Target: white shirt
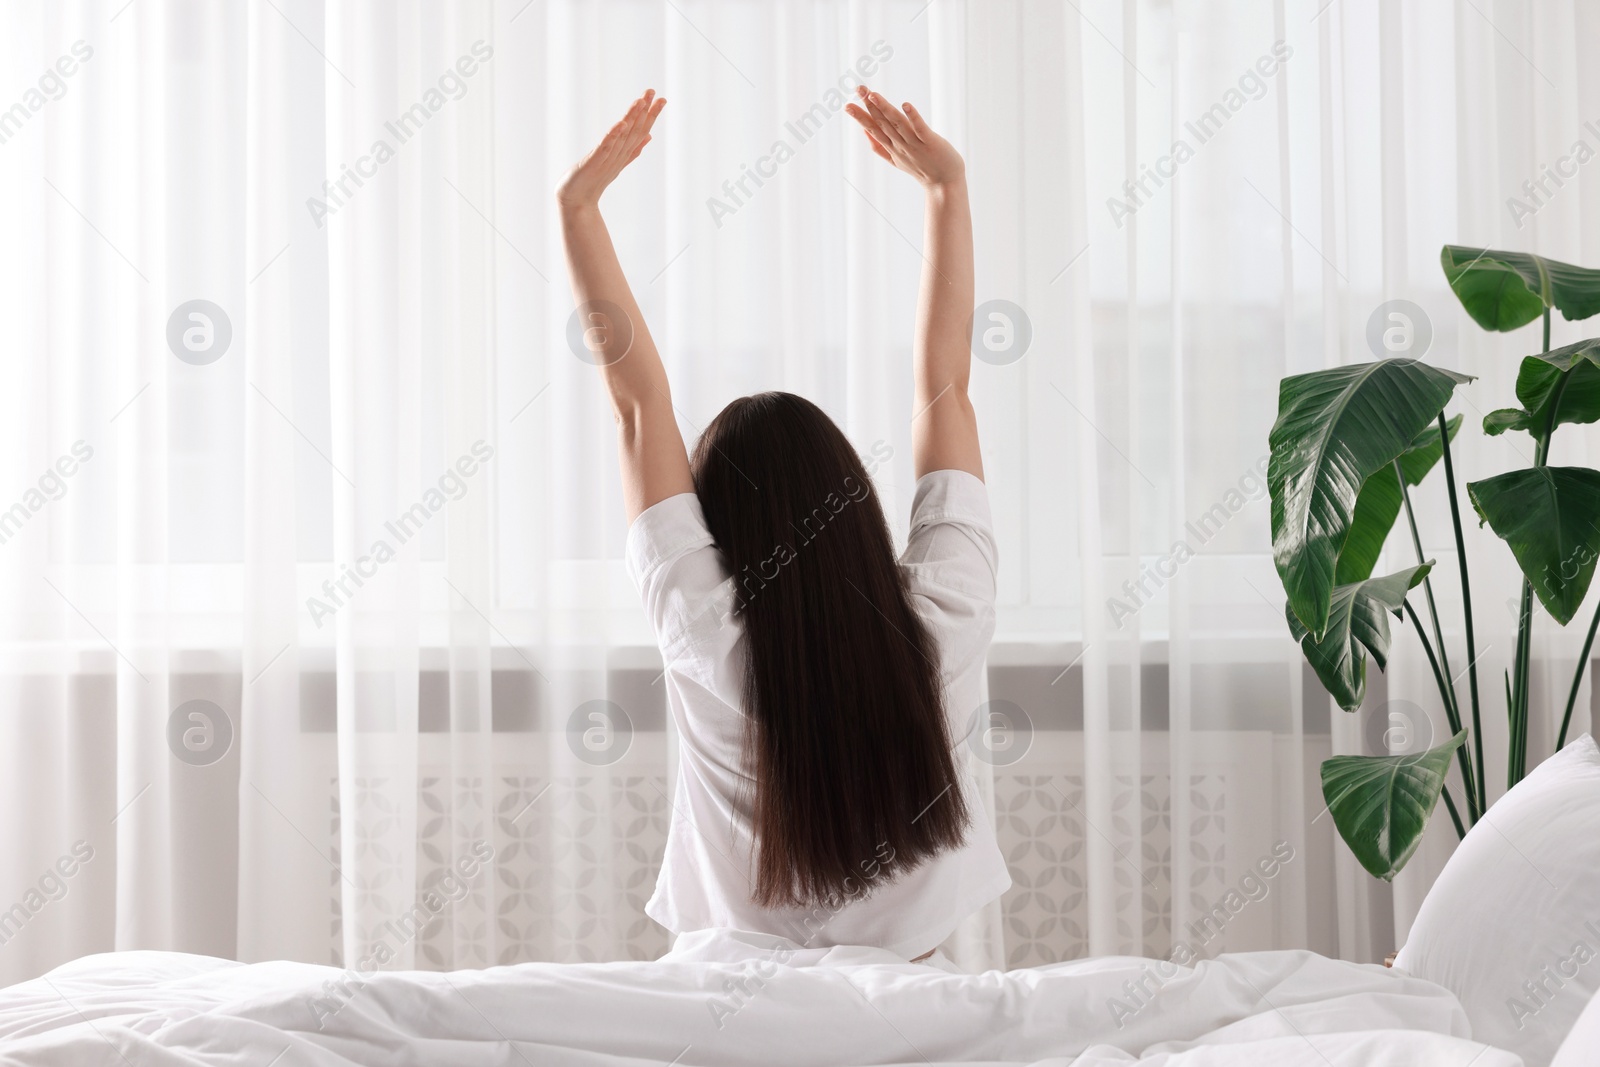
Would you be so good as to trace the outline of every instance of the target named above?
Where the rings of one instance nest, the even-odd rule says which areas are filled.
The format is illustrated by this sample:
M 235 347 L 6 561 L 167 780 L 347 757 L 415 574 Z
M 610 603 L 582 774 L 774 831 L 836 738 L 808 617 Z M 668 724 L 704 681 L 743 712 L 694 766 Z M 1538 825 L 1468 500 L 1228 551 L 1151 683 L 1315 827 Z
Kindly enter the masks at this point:
M 995 628 L 996 551 L 985 484 L 969 473 L 946 469 L 925 474 L 916 487 L 908 546 L 898 562 L 915 608 L 938 647 L 949 731 L 971 821 L 961 847 L 938 854 L 918 867 L 890 879 L 892 858 L 865 891 L 838 909 L 765 909 L 751 902 L 754 862 L 747 776 L 742 766 L 743 713 L 740 709 L 746 651 L 742 625 L 733 613 L 735 587 L 709 532 L 695 494 L 676 494 L 643 511 L 629 528 L 626 567 L 642 598 L 663 656 L 668 707 L 681 742 L 668 845 L 647 914 L 675 934 L 716 927 L 782 935 L 811 948 L 847 944 L 879 947 L 910 958 L 939 946 L 965 917 L 1005 892 L 1012 884 L 988 814 L 967 766 L 966 743 L 982 698 L 986 653 Z

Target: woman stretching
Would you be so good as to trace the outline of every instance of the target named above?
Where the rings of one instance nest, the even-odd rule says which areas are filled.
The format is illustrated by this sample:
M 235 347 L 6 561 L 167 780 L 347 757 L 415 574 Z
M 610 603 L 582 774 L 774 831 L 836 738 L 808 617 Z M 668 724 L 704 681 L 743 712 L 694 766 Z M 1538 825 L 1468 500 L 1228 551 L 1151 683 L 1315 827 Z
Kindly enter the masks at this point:
M 625 554 L 663 655 L 668 706 L 680 738 L 680 763 L 665 857 L 647 914 L 674 933 L 721 927 L 780 935 L 808 947 L 855 944 L 881 947 L 909 959 L 927 958 L 967 915 L 1004 893 L 1011 881 L 960 748 L 981 700 L 986 651 L 994 629 L 996 555 L 973 408 L 968 398 L 973 280 L 972 238 L 963 159 L 908 103 L 902 111 L 863 87 L 848 109 L 879 157 L 920 181 L 925 195 L 926 251 L 915 333 L 913 451 L 917 481 L 907 550 L 898 560 L 870 474 L 844 434 L 819 407 L 791 393 L 769 392 L 734 400 L 711 421 L 689 454 L 678 429 L 665 370 L 617 259 L 597 204 L 602 193 L 644 147 L 666 102 L 648 90 L 562 183 L 558 197 L 571 284 L 587 330 L 584 340 L 608 387 L 618 430 L 628 534 Z

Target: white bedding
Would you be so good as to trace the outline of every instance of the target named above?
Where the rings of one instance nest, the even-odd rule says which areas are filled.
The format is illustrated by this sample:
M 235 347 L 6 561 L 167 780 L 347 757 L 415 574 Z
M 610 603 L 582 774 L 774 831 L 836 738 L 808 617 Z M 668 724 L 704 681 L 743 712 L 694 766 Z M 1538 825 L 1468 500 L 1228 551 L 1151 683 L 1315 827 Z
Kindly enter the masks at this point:
M 874 948 L 792 950 L 777 938 L 709 932 L 680 940 L 674 954 L 652 963 L 526 964 L 479 971 L 378 973 L 341 995 L 333 984 L 353 977 L 334 968 L 283 962 L 249 965 L 177 953 L 129 952 L 87 957 L 0 992 L 0 1064 L 139 1065 L 459 1065 L 572 1065 L 1007 1064 L 1180 1067 L 1239 1065 L 1521 1067 L 1517 1056 L 1473 1042 L 1459 1002 L 1439 986 L 1375 966 L 1344 963 L 1302 951 L 1240 953 L 1155 975 L 1155 961 L 1117 957 L 973 976 L 904 962 Z M 1128 992 L 1142 978 L 1148 995 Z

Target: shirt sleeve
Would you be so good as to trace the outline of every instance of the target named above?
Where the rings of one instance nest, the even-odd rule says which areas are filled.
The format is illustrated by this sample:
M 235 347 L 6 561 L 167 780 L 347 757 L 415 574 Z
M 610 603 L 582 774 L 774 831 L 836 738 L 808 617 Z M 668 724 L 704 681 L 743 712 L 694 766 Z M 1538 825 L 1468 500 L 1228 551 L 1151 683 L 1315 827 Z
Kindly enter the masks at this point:
M 670 662 L 696 645 L 696 635 L 718 630 L 731 608 L 731 584 L 695 493 L 670 496 L 643 511 L 628 529 L 624 564 L 638 591 L 664 657 Z
M 995 630 L 998 556 L 985 483 L 972 474 L 954 469 L 926 473 L 916 485 L 908 544 L 900 560 L 909 590 L 938 635 L 942 658 L 941 671 L 947 680 L 965 671 L 975 660 L 985 655 Z

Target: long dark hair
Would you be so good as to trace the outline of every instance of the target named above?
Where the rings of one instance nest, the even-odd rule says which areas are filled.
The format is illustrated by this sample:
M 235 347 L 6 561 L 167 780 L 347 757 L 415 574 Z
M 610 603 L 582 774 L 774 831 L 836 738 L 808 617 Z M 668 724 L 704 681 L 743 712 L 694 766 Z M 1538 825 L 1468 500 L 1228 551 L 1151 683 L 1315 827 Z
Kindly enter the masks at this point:
M 885 517 L 863 462 L 843 433 L 818 406 L 791 393 L 767 392 L 732 401 L 703 432 L 691 457 L 694 485 L 710 531 L 737 586 L 735 614 L 743 623 L 746 645 L 744 767 L 753 780 L 753 818 L 757 857 L 752 899 L 764 908 L 842 902 L 904 873 L 963 841 L 969 813 L 960 789 L 944 713 L 937 650 L 903 586 Z

